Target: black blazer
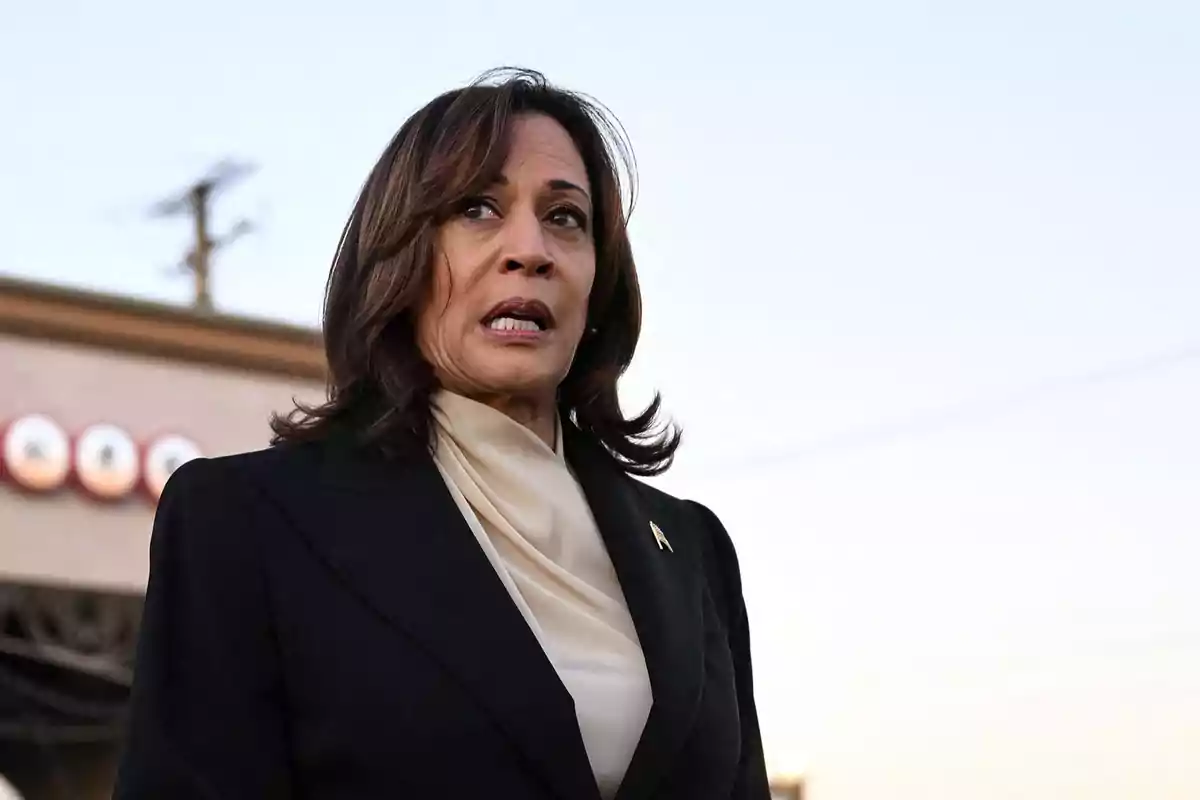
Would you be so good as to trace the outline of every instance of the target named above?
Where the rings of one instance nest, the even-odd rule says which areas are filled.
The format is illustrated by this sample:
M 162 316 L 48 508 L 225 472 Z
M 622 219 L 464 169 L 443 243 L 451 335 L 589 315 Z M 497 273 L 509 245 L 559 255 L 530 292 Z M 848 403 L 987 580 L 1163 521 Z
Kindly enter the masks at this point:
M 334 441 L 188 463 L 170 479 L 157 512 L 127 738 L 114 800 L 365 800 L 403 798 L 473 798 L 595 800 L 599 797 L 570 696 L 466 524 L 428 453 L 388 459 Z M 604 537 L 644 650 L 653 693 L 653 708 L 619 793 L 618 800 L 767 800 L 769 792 L 753 695 L 748 630 L 734 549 L 718 518 L 702 506 L 676 499 L 627 477 L 599 448 L 571 429 L 565 450 Z M 649 526 L 654 521 L 673 548 L 660 548 Z

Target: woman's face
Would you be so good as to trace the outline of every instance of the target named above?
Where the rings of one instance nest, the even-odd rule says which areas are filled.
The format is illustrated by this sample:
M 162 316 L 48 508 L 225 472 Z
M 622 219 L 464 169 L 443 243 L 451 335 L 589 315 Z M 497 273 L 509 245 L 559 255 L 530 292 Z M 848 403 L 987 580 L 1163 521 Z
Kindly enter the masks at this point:
M 531 113 L 515 119 L 510 151 L 500 177 L 478 197 L 469 199 L 439 230 L 431 300 L 417 314 L 418 345 L 445 388 L 472 397 L 514 397 L 551 401 L 570 366 L 586 324 L 588 301 L 595 274 L 591 191 L 584 162 L 567 131 L 551 117 Z

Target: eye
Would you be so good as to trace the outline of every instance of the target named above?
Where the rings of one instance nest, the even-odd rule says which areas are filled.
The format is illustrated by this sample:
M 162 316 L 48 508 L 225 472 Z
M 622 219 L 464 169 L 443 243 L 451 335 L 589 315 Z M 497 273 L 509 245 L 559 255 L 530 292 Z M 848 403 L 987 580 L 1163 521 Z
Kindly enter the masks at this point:
M 560 206 L 551 210 L 547 217 L 548 221 L 557 227 L 581 230 L 587 230 L 587 217 L 582 211 L 572 206 Z
M 467 219 L 474 220 L 494 219 L 499 217 L 499 213 L 496 208 L 494 202 L 487 198 L 468 198 L 460 204 L 459 209 L 460 215 Z

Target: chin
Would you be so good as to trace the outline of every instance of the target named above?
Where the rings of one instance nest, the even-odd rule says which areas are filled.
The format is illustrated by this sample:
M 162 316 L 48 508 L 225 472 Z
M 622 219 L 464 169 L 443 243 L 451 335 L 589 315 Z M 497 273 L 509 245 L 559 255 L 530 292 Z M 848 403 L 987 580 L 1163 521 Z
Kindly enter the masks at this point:
M 512 359 L 501 356 L 493 359 L 479 371 L 479 383 L 489 391 L 502 395 L 531 396 L 555 393 L 559 384 L 568 371 L 569 365 L 563 365 L 556 362 L 551 363 L 544 359 L 530 359 L 526 358 Z

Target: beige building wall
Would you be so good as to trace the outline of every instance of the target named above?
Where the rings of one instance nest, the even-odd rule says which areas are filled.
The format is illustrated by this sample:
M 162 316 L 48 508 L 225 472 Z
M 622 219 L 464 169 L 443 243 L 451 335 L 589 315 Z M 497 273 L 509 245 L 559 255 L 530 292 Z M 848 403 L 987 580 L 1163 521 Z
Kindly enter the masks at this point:
M 269 439 L 268 419 L 273 411 L 287 411 L 294 397 L 309 402 L 323 398 L 322 382 L 236 369 L 0 334 L 0 423 L 28 413 L 47 414 L 72 434 L 97 421 L 121 426 L 140 442 L 163 432 L 178 432 L 196 441 L 206 455 L 221 455 L 265 447 Z M 7 482 L 0 484 L 0 581 L 49 583 L 123 592 L 144 590 L 148 564 L 148 543 L 154 508 L 142 494 L 114 504 L 95 501 L 71 486 L 49 495 L 27 494 Z

